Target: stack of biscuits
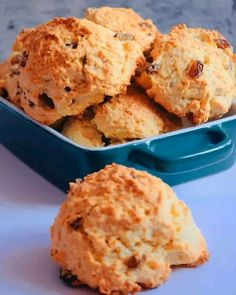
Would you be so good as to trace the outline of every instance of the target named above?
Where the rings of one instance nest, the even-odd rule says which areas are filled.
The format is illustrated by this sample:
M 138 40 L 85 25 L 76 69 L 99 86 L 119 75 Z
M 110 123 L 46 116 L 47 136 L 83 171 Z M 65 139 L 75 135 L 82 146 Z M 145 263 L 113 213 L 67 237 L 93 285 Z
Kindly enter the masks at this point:
M 52 126 L 60 126 L 60 131 L 66 136 L 80 145 L 91 147 L 100 147 L 158 135 L 182 128 L 181 118 L 187 117 L 195 124 L 200 124 L 212 119 L 221 117 L 229 110 L 236 93 L 236 58 L 231 45 L 221 34 L 216 31 L 197 28 L 189 28 L 185 25 L 177 25 L 167 34 L 161 34 L 150 19 L 144 19 L 131 9 L 102 7 L 100 8 L 88 8 L 83 19 L 73 18 L 58 18 L 34 28 L 23 30 L 18 36 L 8 59 L 0 65 L 0 88 L 3 95 L 37 121 Z

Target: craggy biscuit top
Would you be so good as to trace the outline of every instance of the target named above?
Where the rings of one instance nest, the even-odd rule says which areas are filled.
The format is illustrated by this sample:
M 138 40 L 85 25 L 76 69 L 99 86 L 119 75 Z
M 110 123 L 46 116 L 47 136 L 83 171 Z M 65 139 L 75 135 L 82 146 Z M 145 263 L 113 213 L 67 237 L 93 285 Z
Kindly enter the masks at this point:
M 85 19 L 70 18 L 56 18 L 52 21 L 34 28 L 23 31 L 18 37 L 13 47 L 13 52 L 9 62 L 14 66 L 14 72 L 9 73 L 9 79 L 13 76 L 17 76 L 18 85 L 22 92 L 21 99 L 21 105 L 26 112 L 39 121 L 47 124 L 51 124 L 62 117 L 68 115 L 75 115 L 79 114 L 87 107 L 93 104 L 101 102 L 105 95 L 113 95 L 124 92 L 138 64 L 143 63 L 144 59 L 140 48 L 136 46 L 134 41 L 118 39 L 113 31 Z
M 138 78 L 138 82 L 146 89 L 148 94 L 169 111 L 181 117 L 192 113 L 195 123 L 202 123 L 211 118 L 219 117 L 226 113 L 230 107 L 233 99 L 236 95 L 236 67 L 233 61 L 235 57 L 231 46 L 219 32 L 197 28 L 188 28 L 184 25 L 178 25 L 172 29 L 170 33 L 162 36 L 155 41 L 151 55 L 153 59 L 153 63 L 148 66 L 143 74 Z
M 129 86 L 126 94 L 117 95 L 108 101 L 98 106 L 96 110 L 96 114 L 93 121 L 96 125 L 98 130 L 104 133 L 107 138 L 127 139 L 138 139 L 156 135 L 177 129 L 180 127 L 180 123 L 177 118 L 173 118 L 166 112 L 157 107 L 153 101 L 139 88 L 134 86 Z
M 104 26 L 116 32 L 117 32 L 117 38 L 124 39 L 133 39 L 138 42 L 144 52 L 150 49 L 151 45 L 156 37 L 160 36 L 159 32 L 154 24 L 151 19 L 144 19 L 130 8 L 104 7 L 98 8 L 87 8 L 85 17 L 90 20 L 96 23 Z
M 178 200 L 172 189 L 160 179 L 145 172 L 115 164 L 112 164 L 96 173 L 91 174 L 71 185 L 67 200 L 63 204 L 51 230 L 52 246 L 52 257 L 61 265 L 64 270 L 61 274 L 62 278 L 66 280 L 73 278 L 73 282 L 87 284 L 93 288 L 98 288 L 100 292 L 107 294 L 125 294 L 134 293 L 144 289 L 156 287 L 168 279 L 172 265 L 187 265 L 194 266 L 205 262 L 208 258 L 207 246 L 203 237 L 193 220 L 190 210 L 182 201 Z

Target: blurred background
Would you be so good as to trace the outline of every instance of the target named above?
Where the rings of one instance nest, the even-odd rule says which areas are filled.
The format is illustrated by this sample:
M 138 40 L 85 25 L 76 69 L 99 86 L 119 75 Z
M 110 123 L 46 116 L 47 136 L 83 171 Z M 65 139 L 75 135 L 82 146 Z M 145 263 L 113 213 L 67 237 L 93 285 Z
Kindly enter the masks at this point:
M 236 0 L 145 0 L 130 0 L 132 1 L 123 0 L 117 1 L 83 0 L 0 0 L 0 60 L 6 58 L 10 50 L 12 44 L 17 34 L 22 28 L 31 27 L 49 20 L 55 16 L 74 16 L 81 17 L 86 7 L 109 6 L 118 6 L 131 7 L 146 18 L 152 18 L 161 32 L 166 32 L 174 25 L 178 23 L 185 23 L 190 26 L 200 26 L 219 30 L 236 48 Z

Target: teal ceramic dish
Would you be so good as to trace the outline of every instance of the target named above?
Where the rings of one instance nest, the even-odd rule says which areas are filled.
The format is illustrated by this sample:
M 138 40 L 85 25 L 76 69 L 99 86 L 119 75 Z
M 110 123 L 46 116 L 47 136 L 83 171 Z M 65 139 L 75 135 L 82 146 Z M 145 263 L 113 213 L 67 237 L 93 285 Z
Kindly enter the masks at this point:
M 99 148 L 86 148 L 78 145 L 51 128 L 38 123 L 29 117 L 23 112 L 7 101 L 0 98 L 0 142 L 8 149 L 24 162 L 48 180 L 61 189 L 65 191 L 68 189 L 68 183 L 76 178 L 83 177 L 89 173 L 99 170 L 108 164 L 114 162 L 122 164 L 142 170 L 145 170 L 161 178 L 171 185 L 181 183 L 224 170 L 233 165 L 236 157 L 235 145 L 236 141 L 236 104 L 232 107 L 230 112 L 225 117 L 199 126 L 189 127 L 176 131 L 146 139 L 138 140 L 123 144 Z

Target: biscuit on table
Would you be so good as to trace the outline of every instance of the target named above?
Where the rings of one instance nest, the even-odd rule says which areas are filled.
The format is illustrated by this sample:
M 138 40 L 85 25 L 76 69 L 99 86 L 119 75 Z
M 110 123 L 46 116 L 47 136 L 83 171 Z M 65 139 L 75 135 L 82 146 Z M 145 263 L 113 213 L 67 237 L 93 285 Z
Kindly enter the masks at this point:
M 150 54 L 154 61 L 147 66 L 146 70 L 137 79 L 139 84 L 145 88 L 149 96 L 153 97 L 155 101 L 162 105 L 165 109 L 181 117 L 189 115 L 193 116 L 193 121 L 198 124 L 208 121 L 209 119 L 221 117 L 228 111 L 236 94 L 236 66 L 234 62 L 235 57 L 232 47 L 221 34 L 216 31 L 197 28 L 189 28 L 184 25 L 179 25 L 171 29 L 169 34 L 163 35 L 154 42 L 153 49 Z
M 156 37 L 160 36 L 160 32 L 159 32 L 154 24 L 151 19 L 144 19 L 138 14 L 130 8 L 104 7 L 98 8 L 87 8 L 85 16 L 89 20 L 108 28 L 116 32 L 117 32 L 117 38 L 126 39 L 134 39 L 140 46 L 144 52 L 149 50 L 153 42 Z
M 115 95 L 126 91 L 126 87 L 130 84 L 130 80 L 135 71 L 138 66 L 144 63 L 144 58 L 141 49 L 137 46 L 135 41 L 129 40 L 121 40 L 115 36 L 114 32 L 89 20 L 72 18 L 58 18 L 34 28 L 25 30 L 19 35 L 13 47 L 13 52 L 9 59 L 10 71 L 5 77 L 7 80 L 6 85 L 10 84 L 12 79 L 16 80 L 20 95 L 20 103 L 25 112 L 40 122 L 50 125 L 62 117 L 70 115 L 77 115 L 83 112 L 86 108 L 103 100 L 105 95 Z M 13 94 L 10 100 L 15 101 L 15 97 Z
M 86 284 L 104 294 L 130 294 L 145 289 L 157 287 L 169 278 L 172 266 L 197 266 L 208 260 L 209 254 L 204 237 L 194 221 L 190 210 L 183 201 L 179 201 L 172 189 L 160 179 L 151 175 L 146 172 L 137 170 L 116 164 L 112 164 L 101 170 L 71 184 L 68 198 L 64 201 L 51 229 L 51 238 L 52 242 L 51 251 L 52 258 L 62 267 L 59 277 L 72 286 L 78 286 L 82 284 Z
M 123 140 L 138 139 L 153 136 L 180 128 L 180 121 L 163 110 L 157 107 L 155 103 L 147 96 L 143 90 L 135 86 L 129 86 L 126 94 L 123 94 L 115 96 L 105 103 L 98 106 L 93 121 L 96 125 L 98 130 L 104 133 L 105 137 Z

